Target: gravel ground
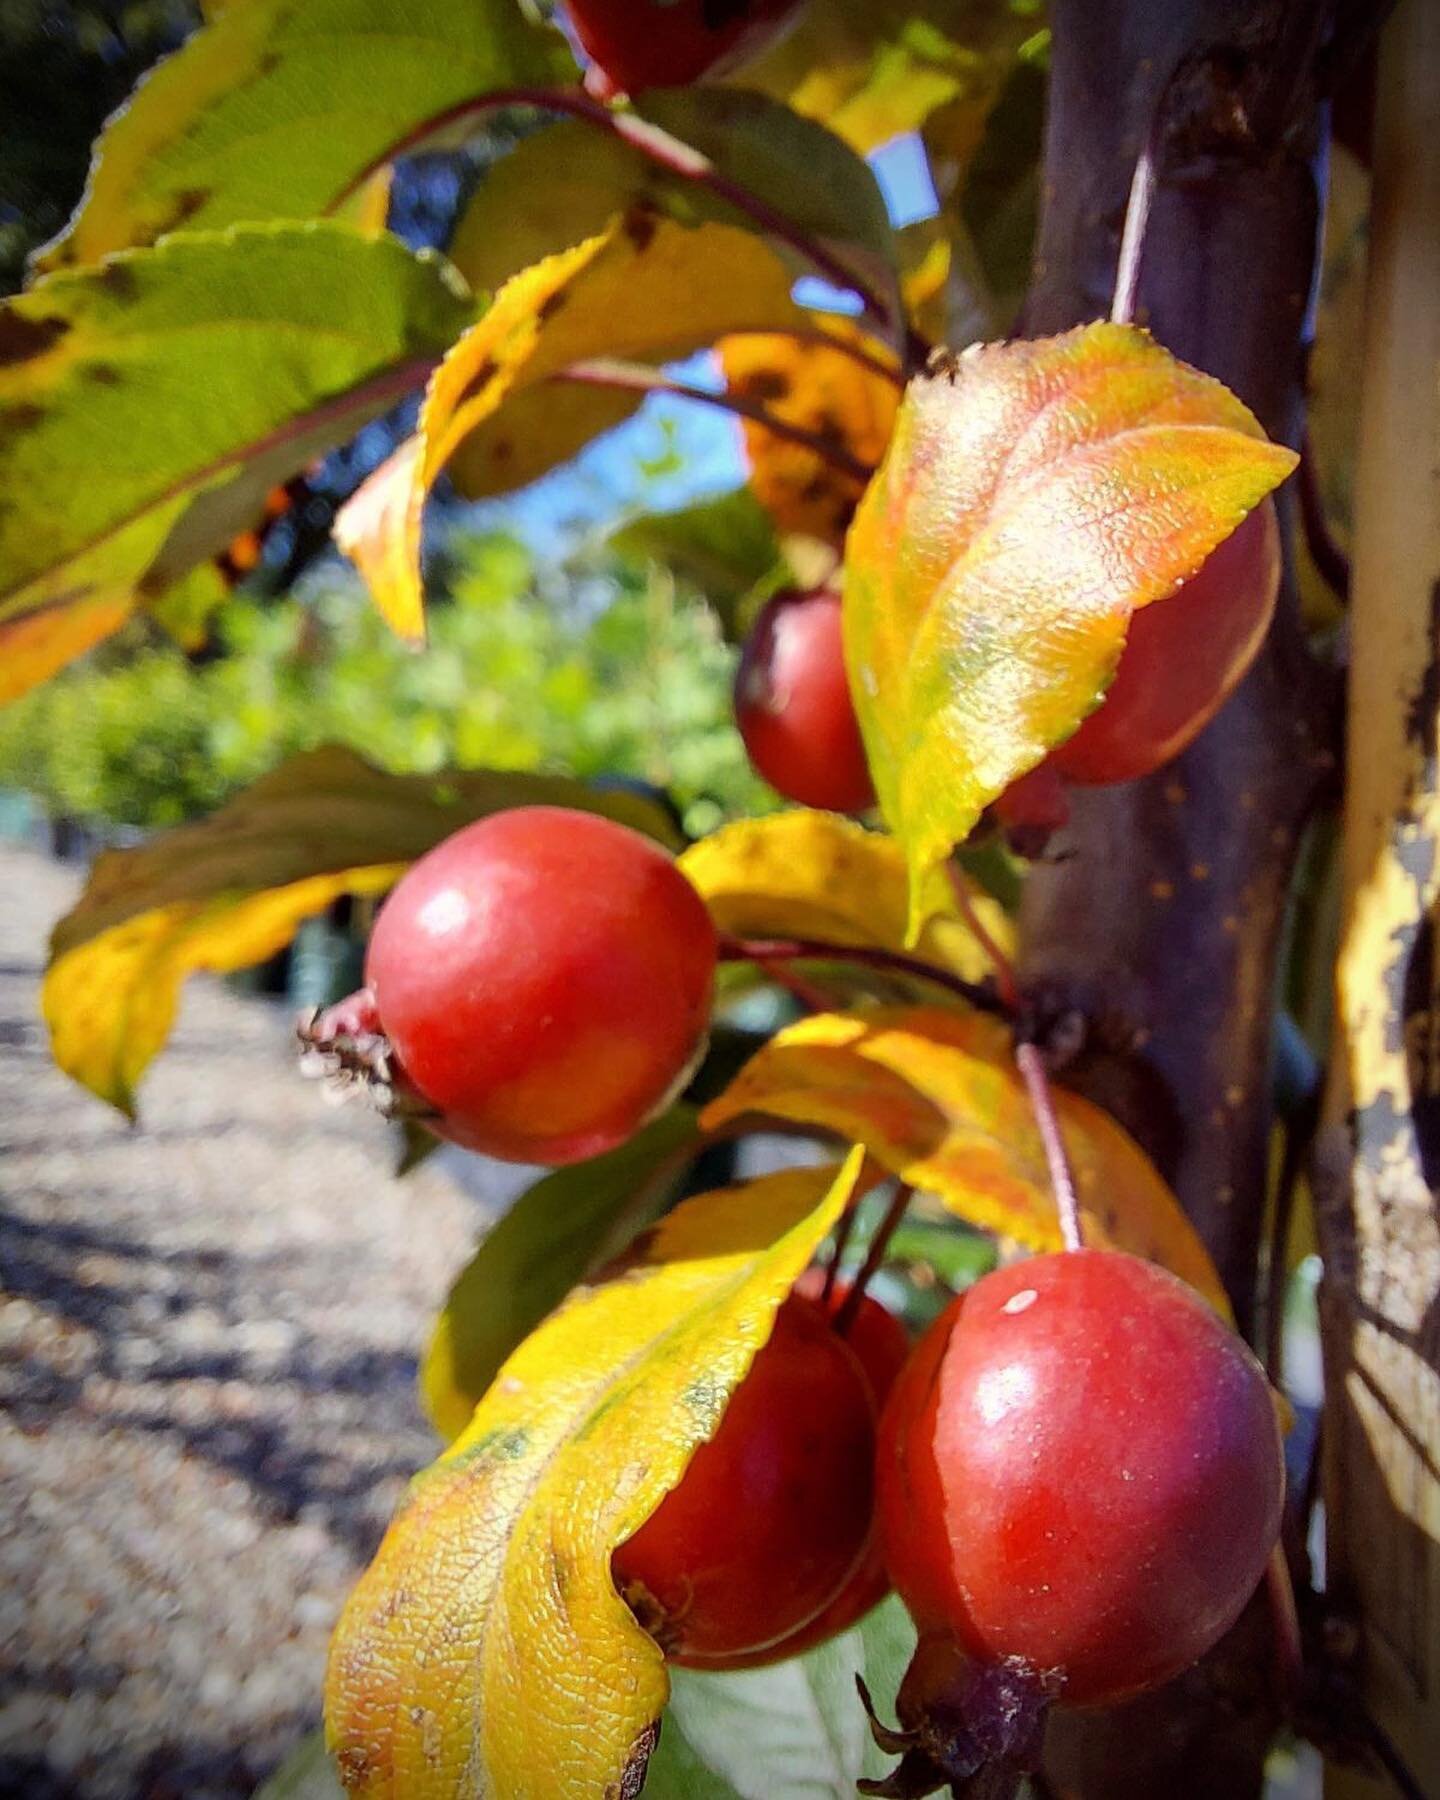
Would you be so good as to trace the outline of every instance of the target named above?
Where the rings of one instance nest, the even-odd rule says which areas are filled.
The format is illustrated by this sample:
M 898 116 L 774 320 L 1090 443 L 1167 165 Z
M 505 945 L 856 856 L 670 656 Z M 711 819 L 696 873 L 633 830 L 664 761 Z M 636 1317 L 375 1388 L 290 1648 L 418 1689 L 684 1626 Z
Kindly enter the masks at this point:
M 177 1034 L 146 1085 L 139 1131 L 63 1078 L 50 1064 L 36 1004 L 45 933 L 79 888 L 76 874 L 26 850 L 0 847 L 0 1795 L 7 1800 L 226 1800 L 247 1794 L 316 1718 L 325 1644 L 335 1614 L 408 1478 L 435 1450 L 414 1398 L 415 1358 L 429 1318 L 486 1217 L 518 1180 L 468 1158 L 434 1159 L 403 1183 L 392 1179 L 390 1129 L 358 1105 L 334 1109 L 293 1073 L 285 1013 L 202 980 L 191 985 Z

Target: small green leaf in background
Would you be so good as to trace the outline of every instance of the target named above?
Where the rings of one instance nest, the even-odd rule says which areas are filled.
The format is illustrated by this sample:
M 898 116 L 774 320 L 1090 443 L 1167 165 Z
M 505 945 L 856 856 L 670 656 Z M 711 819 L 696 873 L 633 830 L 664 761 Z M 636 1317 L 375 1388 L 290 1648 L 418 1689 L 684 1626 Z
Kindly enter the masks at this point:
M 855 1677 L 862 1674 L 882 1715 L 893 1712 L 894 1698 L 915 1645 L 915 1631 L 900 1601 L 892 1596 L 855 1627 L 799 1659 L 768 1668 L 725 1674 L 672 1670 L 672 1693 L 645 1789 L 646 1800 L 852 1800 L 858 1778 L 883 1776 L 894 1762 L 874 1747 L 856 1692 Z
M 624 561 L 657 565 L 696 585 L 720 616 L 727 636 L 737 640 L 746 626 L 746 601 L 785 579 L 782 552 L 771 520 L 748 485 L 677 510 L 633 516 L 609 534 L 605 546 Z
M 74 610 L 112 604 L 118 624 L 138 600 L 153 601 L 255 517 L 267 491 L 418 387 L 447 345 L 475 318 L 474 300 L 443 261 L 335 224 L 242 227 L 113 257 L 101 267 L 57 275 L 0 308 L 0 621 L 45 620 L 58 627 Z
M 435 1327 L 419 1373 L 423 1406 L 440 1434 L 451 1441 L 463 1431 L 506 1357 L 594 1266 L 619 1252 L 638 1231 L 653 1223 L 673 1197 L 697 1131 L 694 1109 L 677 1105 L 611 1153 L 548 1173 L 523 1193 L 489 1233 L 453 1285 Z
M 326 1749 L 322 1730 L 317 1730 L 303 1740 L 270 1779 L 254 1792 L 252 1800 L 344 1800 L 345 1793 L 334 1764 Z
M 152 243 L 165 232 L 211 229 L 240 221 L 316 217 L 337 202 L 350 184 L 438 114 L 490 89 L 573 80 L 575 65 L 559 34 L 531 26 L 515 0 L 409 0 L 401 7 L 382 0 L 237 0 L 150 74 L 100 137 L 84 200 L 63 234 L 36 259 L 41 271 L 94 262 L 113 250 Z

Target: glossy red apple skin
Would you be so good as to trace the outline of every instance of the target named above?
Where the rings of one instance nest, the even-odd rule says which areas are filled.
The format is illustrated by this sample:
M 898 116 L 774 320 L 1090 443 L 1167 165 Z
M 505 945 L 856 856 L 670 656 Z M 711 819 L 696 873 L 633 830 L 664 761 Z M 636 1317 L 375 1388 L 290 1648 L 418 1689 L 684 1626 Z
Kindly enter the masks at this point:
M 620 93 L 639 94 L 651 87 L 682 86 L 737 65 L 759 53 L 799 10 L 799 0 L 568 0 L 566 11 L 574 36 L 591 65 L 586 74 L 586 86 L 596 97 L 607 100 Z
M 891 1396 L 882 1423 L 877 1489 L 889 1572 L 922 1631 L 951 1634 L 966 1653 L 989 1663 L 1013 1659 L 1058 1676 L 1067 1705 L 1109 1704 L 1169 1680 L 1215 1644 L 1249 1602 L 1278 1536 L 1284 1492 L 1283 1450 L 1268 1385 L 1248 1348 L 1183 1282 L 1139 1258 L 1097 1249 L 1029 1258 L 987 1276 L 953 1304 L 922 1340 Z

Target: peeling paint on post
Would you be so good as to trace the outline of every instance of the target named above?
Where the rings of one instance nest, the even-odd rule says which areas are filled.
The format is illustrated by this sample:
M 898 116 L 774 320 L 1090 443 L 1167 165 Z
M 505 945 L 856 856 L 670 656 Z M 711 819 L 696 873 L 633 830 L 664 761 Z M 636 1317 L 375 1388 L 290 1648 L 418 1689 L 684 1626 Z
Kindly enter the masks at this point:
M 1328 1389 L 1326 1486 L 1330 1593 L 1357 1611 L 1362 1645 L 1360 1675 L 1371 1710 L 1428 1792 L 1440 1791 L 1440 1220 L 1440 1006 L 1433 917 L 1440 894 L 1440 189 L 1440 145 L 1433 126 L 1433 97 L 1440 82 L 1440 9 L 1428 0 L 1401 0 L 1383 41 L 1365 341 L 1353 591 L 1349 761 L 1345 805 L 1344 910 L 1334 1057 L 1319 1152 L 1319 1227 L 1327 1267 L 1323 1306 Z M 1351 1772 L 1332 1775 L 1326 1794 L 1354 1799 L 1386 1790 Z

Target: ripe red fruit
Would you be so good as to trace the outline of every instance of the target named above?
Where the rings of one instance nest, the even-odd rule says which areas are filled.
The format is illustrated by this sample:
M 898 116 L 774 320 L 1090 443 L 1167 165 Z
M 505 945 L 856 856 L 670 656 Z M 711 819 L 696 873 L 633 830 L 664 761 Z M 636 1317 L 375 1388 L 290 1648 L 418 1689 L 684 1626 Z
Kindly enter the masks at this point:
M 841 601 L 834 589 L 807 591 L 786 590 L 774 596 L 761 611 L 745 644 L 736 679 L 735 706 L 737 724 L 753 767 L 781 794 L 803 805 L 842 812 L 863 810 L 873 804 L 875 796 L 845 671 L 841 633 Z
M 692 1666 L 725 1667 L 790 1637 L 838 1597 L 865 1551 L 872 1524 L 876 1430 L 874 1401 L 860 1363 L 814 1303 L 793 1295 L 777 1312 L 773 1333 L 734 1393 L 716 1435 L 696 1452 L 682 1478 L 640 1530 L 613 1553 L 612 1572 L 618 1589 L 672 1660 Z
M 756 54 L 797 8 L 798 0 L 567 0 L 566 9 L 578 44 L 594 66 L 586 73 L 586 87 L 603 100 L 621 92 L 637 94 L 650 87 L 683 85 L 735 65 Z
M 701 899 L 661 849 L 635 832 L 592 813 L 531 806 L 497 814 L 458 832 L 420 860 L 402 879 L 380 913 L 366 957 L 367 984 L 402 1078 L 436 1110 L 433 1129 L 453 1141 L 500 1158 L 558 1164 L 589 1158 L 622 1142 L 662 1106 L 691 1069 L 705 1039 L 716 958 L 716 932 Z
M 1132 620 L 1119 666 L 1103 702 L 1048 760 L 1070 783 L 1104 785 L 1129 780 L 1152 771 L 1173 758 L 1195 738 L 1237 686 L 1261 645 L 1273 614 L 1281 572 L 1280 539 L 1273 502 L 1267 499 L 1212 553 L 1197 573 L 1171 597 L 1141 609 Z
M 1280 1437 L 1265 1378 L 1247 1347 L 1178 1279 L 1149 1263 L 1112 1251 L 1080 1251 L 1031 1258 L 985 1277 L 936 1321 L 900 1378 L 882 1422 L 878 1485 L 881 1525 L 891 1576 L 922 1630 L 949 1630 L 968 1653 L 990 1662 L 1013 1659 L 1058 1676 L 1069 1704 L 1109 1703 L 1171 1679 L 1217 1642 L 1251 1598 L 1278 1533 L 1285 1485 Z

